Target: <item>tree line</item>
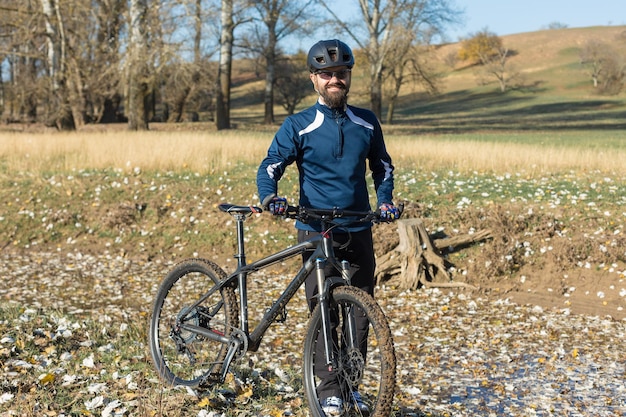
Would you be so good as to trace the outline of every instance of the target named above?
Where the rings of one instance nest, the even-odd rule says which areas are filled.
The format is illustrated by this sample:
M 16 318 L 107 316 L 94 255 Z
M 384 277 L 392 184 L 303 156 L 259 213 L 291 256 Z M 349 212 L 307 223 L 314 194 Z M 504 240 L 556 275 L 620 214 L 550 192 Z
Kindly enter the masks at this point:
M 274 104 L 280 104 L 290 113 L 311 90 L 305 71 L 305 51 L 290 51 L 290 43 L 295 39 L 340 37 L 360 53 L 359 66 L 366 67 L 370 107 L 380 118 L 387 105 L 387 121 L 391 122 L 395 103 L 403 84 L 419 82 L 429 91 L 437 91 L 437 81 L 422 54 L 437 40 L 444 39 L 446 29 L 459 22 L 462 14 L 450 0 L 347 0 L 338 7 L 337 2 L 300 0 L 0 0 L 0 113 L 6 121 L 41 123 L 64 130 L 72 130 L 89 123 L 126 122 L 130 130 L 146 130 L 151 121 L 179 121 L 193 119 L 199 112 L 211 114 L 217 129 L 230 129 L 232 70 L 237 57 L 254 60 L 259 77 L 264 77 L 264 123 L 274 123 Z M 383 103 L 383 84 L 391 86 Z M 345 14 L 349 6 L 359 11 L 350 15 Z

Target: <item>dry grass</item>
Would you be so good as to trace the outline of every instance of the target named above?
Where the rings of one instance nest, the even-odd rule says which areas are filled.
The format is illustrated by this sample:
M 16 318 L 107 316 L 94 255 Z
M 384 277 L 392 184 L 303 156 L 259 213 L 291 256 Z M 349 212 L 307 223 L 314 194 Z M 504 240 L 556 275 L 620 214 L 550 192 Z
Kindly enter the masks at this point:
M 522 172 L 539 175 L 546 173 L 589 170 L 607 172 L 623 173 L 625 169 L 623 162 L 626 157 L 626 149 L 610 149 L 599 147 L 593 149 L 576 145 L 570 146 L 529 143 L 523 141 L 515 142 L 499 142 L 497 133 L 490 139 L 484 141 L 485 135 L 464 135 L 464 139 L 459 139 L 458 135 L 439 136 L 435 135 L 428 135 L 421 137 L 392 136 L 388 138 L 388 148 L 398 166 L 408 166 L 413 164 L 423 170 L 439 170 L 446 167 L 462 172 L 490 172 L 499 173 Z
M 210 173 L 227 168 L 235 163 L 258 163 L 263 157 L 272 138 L 272 132 L 234 131 L 220 132 L 100 132 L 78 133 L 4 133 L 0 134 L 0 159 L 6 172 L 28 172 L 32 174 L 51 172 L 69 172 L 76 170 L 111 168 L 125 170 L 141 169 L 158 171 L 187 170 L 202 173 Z M 552 143 L 546 135 L 546 143 L 530 142 L 521 138 L 511 141 L 509 135 L 495 133 L 488 135 L 387 135 L 387 144 L 397 166 L 408 170 L 412 165 L 422 170 L 439 170 L 444 167 L 464 172 L 476 171 L 502 173 L 516 171 L 538 174 L 571 170 L 596 170 L 604 172 L 624 172 L 625 148 L 590 147 L 575 143 L 563 145 L 567 138 Z
M 24 171 L 34 173 L 40 171 L 58 171 L 65 172 L 74 170 L 111 168 L 118 169 L 131 169 L 137 168 L 155 170 L 190 170 L 202 172 L 211 172 L 226 167 L 236 161 L 248 162 L 257 160 L 266 151 L 271 137 L 252 132 L 227 131 L 206 133 L 200 132 L 125 132 L 100 132 L 84 133 L 0 134 L 0 158 L 5 161 L 6 168 L 12 171 Z

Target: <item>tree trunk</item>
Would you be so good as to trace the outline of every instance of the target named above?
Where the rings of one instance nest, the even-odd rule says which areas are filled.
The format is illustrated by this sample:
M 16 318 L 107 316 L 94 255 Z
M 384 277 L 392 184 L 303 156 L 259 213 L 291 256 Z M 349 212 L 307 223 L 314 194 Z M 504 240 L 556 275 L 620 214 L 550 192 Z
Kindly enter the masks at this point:
M 187 100 L 189 96 L 191 91 L 191 87 L 185 87 L 174 99 L 173 107 L 172 112 L 173 110 L 173 118 L 174 122 L 179 123 L 183 121 L 185 116 Z M 164 119 L 168 122 L 170 120 Z
M 274 105 L 274 100 L 275 66 L 274 58 L 270 58 L 268 56 L 266 72 L 265 88 L 264 97 L 264 120 L 265 124 L 274 124 L 274 113 L 273 109 Z M 274 54 L 271 51 L 270 54 Z
M 230 129 L 230 94 L 231 82 L 232 60 L 233 36 L 234 29 L 233 14 L 233 0 L 222 0 L 221 5 L 221 40 L 219 69 L 217 81 L 216 104 L 216 128 L 219 130 L 226 129 Z
M 377 69 L 377 65 L 375 65 L 374 72 L 372 75 L 370 90 L 370 110 L 376 115 L 379 120 L 382 120 L 382 70 Z
M 148 94 L 149 90 L 146 79 L 147 73 L 147 44 L 146 17 L 148 10 L 146 0 L 131 0 L 130 5 L 130 14 L 131 22 L 130 27 L 129 58 L 129 65 L 128 106 L 127 110 L 129 130 L 148 130 L 148 124 L 145 100 Z
M 65 33 L 58 3 L 54 0 L 41 0 L 43 14 L 45 15 L 46 38 L 47 46 L 49 75 L 51 80 L 51 92 L 50 112 L 52 116 L 50 122 L 60 130 L 75 130 L 75 125 L 69 102 L 69 92 L 67 86 L 66 44 Z
M 265 124 L 274 124 L 274 88 L 276 76 L 276 48 L 277 42 L 275 20 L 268 21 L 268 42 L 265 54 L 266 62 L 266 76 L 265 83 L 264 106 L 264 120 Z
M 393 250 L 378 258 L 375 278 L 378 283 L 394 279 L 401 289 L 416 289 L 422 287 L 473 287 L 465 283 L 459 282 L 453 282 L 448 270 L 451 265 L 443 257 L 440 250 L 449 247 L 461 247 L 471 243 L 491 237 L 491 231 L 486 231 L 463 237 L 457 237 L 449 239 L 440 239 L 436 243 L 432 241 L 420 219 L 404 219 L 396 222 L 399 236 L 399 245 Z

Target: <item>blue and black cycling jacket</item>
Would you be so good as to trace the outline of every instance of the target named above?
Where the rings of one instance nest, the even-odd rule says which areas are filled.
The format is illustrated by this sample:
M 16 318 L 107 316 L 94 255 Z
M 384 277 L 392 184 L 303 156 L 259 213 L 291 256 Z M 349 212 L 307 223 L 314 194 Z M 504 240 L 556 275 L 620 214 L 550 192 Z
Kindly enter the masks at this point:
M 358 211 L 371 210 L 366 180 L 367 161 L 371 171 L 377 199 L 377 204 L 392 203 L 394 182 L 392 161 L 386 149 L 380 125 L 374 113 L 368 110 L 347 105 L 345 111 L 329 108 L 318 101 L 315 105 L 287 118 L 277 132 L 257 173 L 257 186 L 261 202 L 270 195 L 278 195 L 278 183 L 288 166 L 295 162 L 299 171 L 300 193 L 298 205 L 315 208 L 336 208 Z M 305 230 L 317 230 L 318 226 L 297 222 L 295 227 Z M 356 224 L 349 227 L 352 232 L 369 228 L 372 224 Z

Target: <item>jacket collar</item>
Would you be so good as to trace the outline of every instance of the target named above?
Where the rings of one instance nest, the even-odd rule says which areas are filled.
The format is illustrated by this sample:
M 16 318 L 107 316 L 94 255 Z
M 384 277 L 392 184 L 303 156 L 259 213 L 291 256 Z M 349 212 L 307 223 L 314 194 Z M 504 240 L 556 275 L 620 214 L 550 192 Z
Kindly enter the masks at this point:
M 334 109 L 329 107 L 325 104 L 322 101 L 320 96 L 317 101 L 316 106 L 318 109 L 324 113 L 331 115 L 341 114 L 342 115 L 346 113 L 348 107 L 346 104 L 343 109 Z

